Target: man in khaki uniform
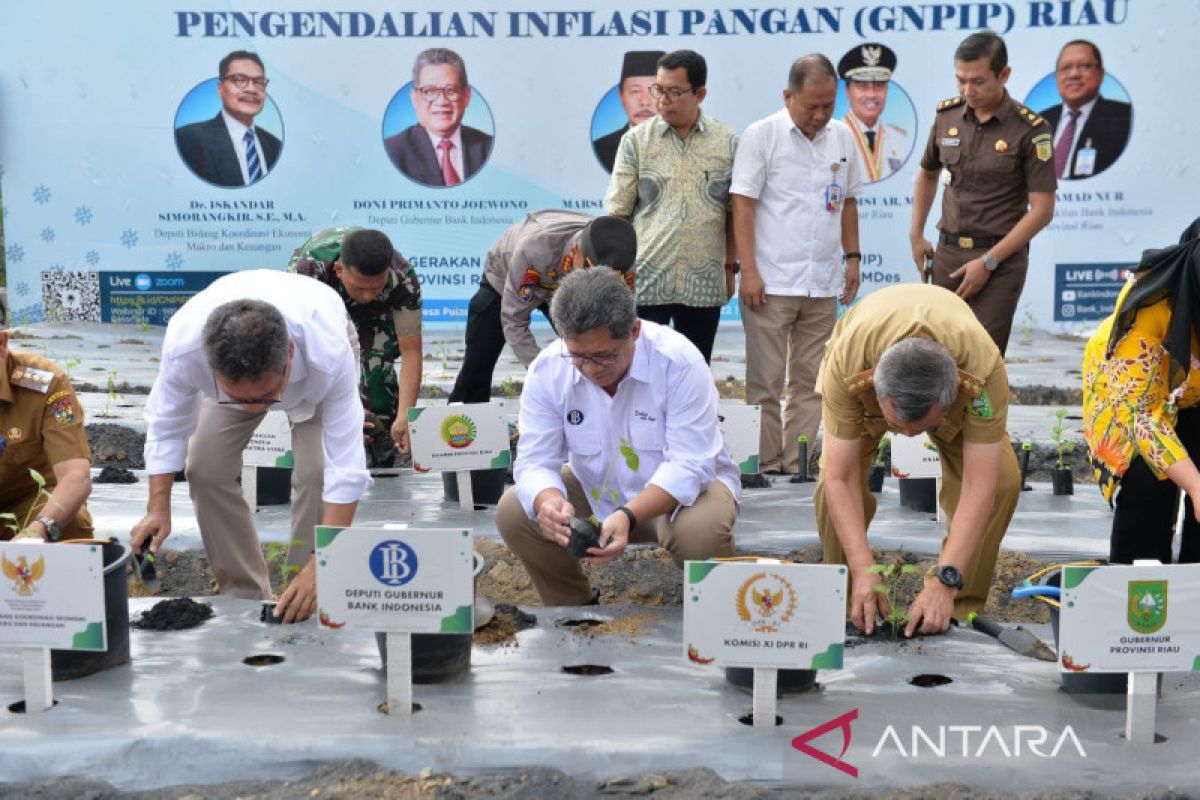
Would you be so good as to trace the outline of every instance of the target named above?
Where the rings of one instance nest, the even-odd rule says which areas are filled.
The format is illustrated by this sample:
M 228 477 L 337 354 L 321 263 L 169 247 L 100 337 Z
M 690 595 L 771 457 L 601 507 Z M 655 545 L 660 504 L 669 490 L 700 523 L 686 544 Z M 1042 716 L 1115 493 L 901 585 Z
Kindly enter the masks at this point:
M 911 436 L 926 431 L 940 452 L 943 474 L 940 504 L 950 522 L 938 565 L 926 576 L 925 587 L 910 606 L 907 632 L 944 632 L 952 616 L 960 619 L 985 605 L 999 546 L 1021 493 L 1019 472 L 1006 429 L 1008 382 L 1002 355 L 966 303 L 944 288 L 922 285 L 901 285 L 874 292 L 848 311 L 833 329 L 818 376 L 817 388 L 822 397 L 825 434 L 820 479 L 813 497 L 825 563 L 848 564 L 851 574 L 850 618 L 859 629 L 872 632 L 877 610 L 887 611 L 874 589 L 881 577 L 868 571 L 874 562 L 866 535 L 877 504 L 865 485 L 868 469 L 877 444 L 887 430 Z
M 83 503 L 91 491 L 89 447 L 85 433 L 82 409 L 67 376 L 53 362 L 33 354 L 9 349 L 5 307 L 0 300 L 0 483 L 0 541 L 14 538 L 40 538 L 52 541 L 67 538 L 92 538 L 92 518 Z M 32 469 L 44 477 L 49 499 L 39 498 L 39 487 L 29 473 Z
M 1029 241 L 1053 219 L 1056 183 L 1053 154 L 1053 130 L 1041 117 L 1013 100 L 1004 88 L 1011 71 L 1003 39 L 989 30 L 967 36 L 955 52 L 955 73 L 961 95 L 940 103 L 922 158 L 914 189 L 910 242 L 914 261 L 923 278 L 925 258 L 933 257 L 933 283 L 950 289 L 967 301 L 1003 354 L 1027 273 Z M 923 232 L 939 183 L 944 187 L 939 242 L 936 252 Z

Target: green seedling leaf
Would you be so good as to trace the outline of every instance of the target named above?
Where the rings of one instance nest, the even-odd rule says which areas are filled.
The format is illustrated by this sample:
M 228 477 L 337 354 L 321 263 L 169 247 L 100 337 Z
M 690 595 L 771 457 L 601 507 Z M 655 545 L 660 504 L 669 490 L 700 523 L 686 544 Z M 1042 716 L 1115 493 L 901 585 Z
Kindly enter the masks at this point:
M 619 495 L 617 491 L 613 490 L 610 493 L 611 500 L 615 503 L 619 502 Z
M 594 500 L 600 500 L 600 492 L 599 488 L 593 487 L 589 492 L 590 497 Z
M 920 568 L 917 565 L 906 564 L 901 567 L 901 575 L 911 574 L 915 573 L 920 572 Z
M 889 593 L 889 588 L 881 584 L 877 584 L 872 587 L 875 592 L 886 595 Z
M 46 485 L 46 480 L 40 473 L 35 470 L 30 469 L 29 473 L 33 481 L 43 490 Z
M 887 565 L 875 564 L 868 568 L 869 573 L 884 575 L 890 572 L 891 567 Z
M 622 437 L 620 440 L 619 450 L 623 456 L 626 464 L 630 471 L 637 471 L 640 464 L 640 458 L 629 442 Z

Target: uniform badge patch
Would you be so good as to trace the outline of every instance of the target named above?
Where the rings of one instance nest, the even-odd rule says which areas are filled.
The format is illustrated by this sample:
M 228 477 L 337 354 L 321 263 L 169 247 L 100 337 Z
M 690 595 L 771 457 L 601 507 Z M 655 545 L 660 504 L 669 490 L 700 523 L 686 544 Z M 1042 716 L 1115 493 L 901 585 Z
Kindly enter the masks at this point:
M 51 413 L 57 423 L 63 426 L 72 424 L 77 421 L 77 417 L 74 403 L 72 398 L 68 397 L 57 399 L 50 407 Z
M 993 415 L 989 397 L 986 389 L 983 389 L 978 397 L 971 400 L 969 406 L 969 415 L 977 417 L 990 419 Z
M 1050 160 L 1053 156 L 1053 148 L 1051 139 L 1047 139 L 1035 142 L 1036 151 L 1036 155 L 1039 160 L 1045 162 Z
M 534 268 L 529 268 L 525 272 L 517 289 L 517 293 L 520 300 L 525 303 L 531 302 L 534 297 L 534 287 L 538 285 L 541 281 L 541 275 Z

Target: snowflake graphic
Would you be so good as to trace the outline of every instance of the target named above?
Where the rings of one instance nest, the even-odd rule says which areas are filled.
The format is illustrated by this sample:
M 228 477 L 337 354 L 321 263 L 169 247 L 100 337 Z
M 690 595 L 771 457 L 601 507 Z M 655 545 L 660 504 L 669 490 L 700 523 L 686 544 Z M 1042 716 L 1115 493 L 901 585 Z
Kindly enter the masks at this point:
M 85 260 L 88 265 L 93 266 L 97 265 L 100 260 L 100 254 L 95 250 L 88 250 L 85 256 Z
M 24 247 L 19 244 L 11 244 L 6 251 L 6 256 L 8 261 L 14 263 L 19 263 L 23 260 L 25 253 Z
M 41 240 L 46 243 L 50 243 L 54 241 L 56 235 L 54 230 L 48 227 L 41 230 L 40 236 Z
M 136 231 L 132 229 L 125 229 L 121 235 L 121 243 L 125 246 L 131 248 L 135 247 L 138 242 L 138 235 Z
M 20 297 L 24 297 L 28 295 L 30 291 L 29 285 L 23 281 L 18 283 L 16 287 L 16 294 Z
M 81 206 L 75 210 L 74 217 L 78 225 L 86 225 L 91 223 L 93 219 L 93 212 L 88 206 Z
M 50 266 L 49 271 L 54 272 L 61 272 L 65 271 L 64 265 L 61 263 L 56 263 Z
M 40 185 L 34 188 L 32 195 L 35 202 L 39 204 L 45 204 L 49 202 L 51 198 L 51 191 L 46 185 Z
M 177 252 L 173 251 L 166 256 L 165 261 L 165 265 L 168 270 L 175 271 L 180 270 L 184 262 L 183 257 Z

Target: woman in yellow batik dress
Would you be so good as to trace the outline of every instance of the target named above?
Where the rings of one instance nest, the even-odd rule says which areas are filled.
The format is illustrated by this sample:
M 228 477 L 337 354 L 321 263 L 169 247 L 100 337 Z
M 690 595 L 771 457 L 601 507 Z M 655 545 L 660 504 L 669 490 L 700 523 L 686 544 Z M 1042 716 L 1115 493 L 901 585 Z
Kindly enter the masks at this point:
M 1200 562 L 1200 473 L 1194 459 L 1200 452 L 1200 253 L 1200 217 L 1186 229 L 1177 246 L 1145 251 L 1132 279 L 1118 296 L 1115 313 L 1103 322 L 1086 346 L 1082 368 L 1084 432 L 1099 487 L 1115 510 L 1110 542 L 1110 562 L 1129 563 L 1138 558 L 1154 558 L 1169 564 L 1181 489 L 1186 502 L 1179 562 Z

